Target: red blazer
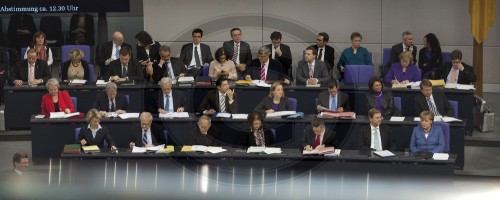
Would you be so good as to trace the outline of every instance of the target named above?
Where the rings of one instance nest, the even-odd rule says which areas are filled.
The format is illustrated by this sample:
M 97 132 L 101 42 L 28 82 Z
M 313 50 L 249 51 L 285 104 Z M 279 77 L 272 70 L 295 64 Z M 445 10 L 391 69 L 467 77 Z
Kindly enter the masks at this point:
M 69 108 L 71 112 L 71 113 L 75 112 L 74 106 L 68 92 L 59 90 L 58 93 L 58 104 L 59 108 L 57 112 L 63 111 L 67 108 Z M 42 98 L 41 107 L 41 114 L 50 114 L 50 112 L 56 112 L 53 101 L 52 102 L 52 97 L 50 93 L 46 93 Z

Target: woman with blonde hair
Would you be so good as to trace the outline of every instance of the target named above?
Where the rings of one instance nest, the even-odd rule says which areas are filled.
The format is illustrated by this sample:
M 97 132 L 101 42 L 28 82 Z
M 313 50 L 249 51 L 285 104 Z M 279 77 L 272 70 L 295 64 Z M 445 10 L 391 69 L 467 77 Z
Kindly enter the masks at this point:
M 270 92 L 268 96 L 264 97 L 261 102 L 257 105 L 254 111 L 262 114 L 271 113 L 279 111 L 287 111 L 292 110 L 292 108 L 289 102 L 287 97 L 285 95 L 283 87 L 281 83 L 277 82 L 274 82 L 270 88 Z
M 70 50 L 69 57 L 70 59 L 67 61 L 62 65 L 61 74 L 61 78 L 63 82 L 68 82 L 75 79 L 80 80 L 94 81 L 89 79 L 90 77 L 89 63 L 84 60 L 83 61 L 84 53 L 81 49 L 74 48 Z

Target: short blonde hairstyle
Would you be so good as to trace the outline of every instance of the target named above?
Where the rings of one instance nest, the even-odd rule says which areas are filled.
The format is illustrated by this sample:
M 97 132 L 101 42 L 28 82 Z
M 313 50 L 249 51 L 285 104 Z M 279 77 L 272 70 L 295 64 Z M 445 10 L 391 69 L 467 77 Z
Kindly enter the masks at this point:
M 399 56 L 399 60 L 406 60 L 410 62 L 414 61 L 413 60 L 413 55 L 409 52 L 408 51 L 401 53 Z
M 283 85 L 279 82 L 274 82 L 271 86 L 270 88 L 269 97 L 274 98 L 273 92 L 277 89 L 278 86 L 282 86 Z M 285 94 L 283 90 L 283 92 L 283 97 Z
M 434 114 L 430 111 L 423 111 L 422 113 L 421 111 L 420 118 L 422 122 L 423 120 L 424 119 L 430 119 L 432 123 L 433 120 L 434 122 Z
M 84 52 L 82 50 L 75 48 L 71 49 L 71 50 L 69 54 L 69 58 L 72 60 L 78 59 L 79 60 L 83 59 L 84 55 Z
M 101 115 L 97 109 L 93 108 L 94 109 L 90 109 L 87 113 L 86 117 L 86 121 L 89 122 L 94 118 L 96 118 L 100 120 L 101 120 L 102 116 Z
M 46 84 L 45 85 L 47 89 L 50 85 L 55 86 L 56 86 L 58 89 L 60 85 L 58 80 L 56 78 L 52 78 L 48 80 Z

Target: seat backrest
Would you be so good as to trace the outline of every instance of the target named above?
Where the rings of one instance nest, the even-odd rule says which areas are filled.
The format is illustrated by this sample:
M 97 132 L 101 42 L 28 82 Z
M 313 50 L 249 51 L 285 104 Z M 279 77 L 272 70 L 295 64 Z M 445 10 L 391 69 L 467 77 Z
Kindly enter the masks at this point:
M 448 123 L 442 122 L 433 122 L 433 126 L 434 125 L 440 126 L 443 132 L 445 140 L 445 145 L 444 152 L 448 153 L 450 149 L 450 127 Z
M 166 141 L 165 146 L 168 144 L 168 131 L 169 130 L 165 129 L 163 131 L 165 138 L 165 143 Z
M 292 110 L 297 111 L 297 99 L 293 98 L 288 98 L 288 100 L 292 108 Z
M 349 84 L 355 84 L 353 83 L 362 84 L 367 84 L 370 78 L 373 77 L 374 71 L 374 70 L 373 66 L 369 65 L 347 65 L 345 66 L 344 79 L 344 83 Z
M 451 62 L 451 53 L 449 52 L 442 52 L 442 56 L 443 64 L 447 62 Z
M 208 76 L 209 74 L 210 65 L 206 66 L 204 66 L 203 69 L 203 76 Z
M 448 102 L 449 102 L 452 107 L 454 111 L 453 117 L 458 119 L 458 101 L 449 100 Z
M 61 60 L 65 61 L 68 60 L 69 60 L 69 54 L 71 50 L 71 49 L 76 48 L 82 50 L 84 54 L 83 60 L 88 61 L 86 62 L 90 63 L 90 46 L 86 45 L 65 45 L 61 46 Z
M 390 59 L 391 53 L 391 48 L 383 48 L 383 65 L 384 67 L 387 66 L 388 63 Z
M 93 82 L 94 80 L 94 66 L 93 64 L 89 64 L 89 80 L 87 81 Z
M 75 97 L 70 97 L 74 106 L 75 113 L 78 109 L 77 108 L 77 98 Z
M 404 113 L 402 111 L 401 101 L 401 97 L 393 97 L 394 105 L 400 112 L 400 113 Z
M 62 42 L 63 37 L 62 36 L 62 25 L 61 18 L 58 16 L 45 16 L 40 18 L 40 31 L 44 32 L 46 36 L 46 40 L 51 41 L 56 41 L 50 44 L 52 44 L 59 47 Z
M 125 95 L 127 101 L 130 105 L 129 95 Z
M 24 55 L 25 56 L 27 49 L 27 47 L 23 47 L 22 49 L 21 47 L 21 53 L 20 51 L 21 54 L 20 55 L 21 59 L 19 60 L 24 60 L 25 59 Z
M 81 127 L 77 127 L 76 129 L 75 127 L 75 143 L 80 144 L 80 141 L 77 141 L 79 133 L 81 129 Z M 108 144 L 106 140 L 104 140 L 103 147 L 105 150 L 108 146 Z

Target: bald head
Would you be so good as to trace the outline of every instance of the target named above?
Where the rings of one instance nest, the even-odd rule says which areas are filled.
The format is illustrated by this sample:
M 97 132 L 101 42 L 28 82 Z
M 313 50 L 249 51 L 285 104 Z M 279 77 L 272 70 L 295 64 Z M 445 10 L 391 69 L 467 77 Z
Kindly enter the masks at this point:
M 117 31 L 115 32 L 114 32 L 112 37 L 113 39 L 113 43 L 117 45 L 121 45 L 123 43 L 124 39 L 124 37 L 122 33 Z

